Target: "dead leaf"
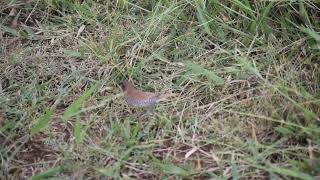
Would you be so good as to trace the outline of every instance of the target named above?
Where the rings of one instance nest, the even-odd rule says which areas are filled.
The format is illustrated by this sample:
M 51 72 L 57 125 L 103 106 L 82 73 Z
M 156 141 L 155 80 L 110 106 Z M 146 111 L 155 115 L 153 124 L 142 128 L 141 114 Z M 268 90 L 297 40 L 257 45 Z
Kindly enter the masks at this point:
M 15 15 L 17 12 L 15 8 L 12 8 L 8 16 L 11 17 L 11 16 L 15 16 Z
M 85 28 L 85 25 L 82 25 L 79 29 L 77 34 L 76 37 L 78 38 L 81 33 L 82 33 Z
M 192 155 L 192 154 L 198 150 L 198 148 L 197 147 L 193 147 L 191 150 L 186 153 L 185 158 L 186 159 Z

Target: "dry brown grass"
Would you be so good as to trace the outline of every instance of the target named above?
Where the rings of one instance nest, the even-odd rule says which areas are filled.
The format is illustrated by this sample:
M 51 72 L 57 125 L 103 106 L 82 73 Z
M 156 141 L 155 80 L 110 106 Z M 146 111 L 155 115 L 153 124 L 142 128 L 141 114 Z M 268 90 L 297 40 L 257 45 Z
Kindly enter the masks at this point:
M 153 179 L 176 178 L 205 179 L 251 179 L 288 178 L 312 179 L 320 175 L 319 156 L 320 132 L 319 125 L 320 105 L 319 78 L 319 4 L 310 2 L 274 2 L 269 12 L 268 8 L 269 2 L 241 3 L 230 1 L 204 4 L 205 8 L 199 3 L 181 0 L 173 1 L 130 3 L 126 1 L 105 2 L 87 1 L 47 1 L 9 2 L 1 5 L 0 58 L 0 73 L 2 93 L 0 100 L 0 142 L 1 175 L 4 179 L 61 177 L 78 179 L 121 178 Z M 151 116 L 132 118 L 132 112 L 144 112 L 142 109 L 127 106 L 121 95 L 120 81 L 130 79 L 142 90 L 177 93 L 176 97 L 157 106 Z M 30 133 L 49 110 L 53 113 L 35 134 Z M 88 89 L 95 84 L 99 84 L 92 94 L 88 94 Z M 81 106 L 73 110 L 69 107 Z M 300 27 L 307 27 L 308 32 Z

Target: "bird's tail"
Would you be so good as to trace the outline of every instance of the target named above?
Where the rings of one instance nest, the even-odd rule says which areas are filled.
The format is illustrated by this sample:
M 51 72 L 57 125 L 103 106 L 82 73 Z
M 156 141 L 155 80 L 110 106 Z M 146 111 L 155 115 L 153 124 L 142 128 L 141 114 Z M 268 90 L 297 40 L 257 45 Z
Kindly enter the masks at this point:
M 170 92 L 159 96 L 159 101 L 164 101 L 169 98 L 172 97 L 176 96 L 178 94 Z

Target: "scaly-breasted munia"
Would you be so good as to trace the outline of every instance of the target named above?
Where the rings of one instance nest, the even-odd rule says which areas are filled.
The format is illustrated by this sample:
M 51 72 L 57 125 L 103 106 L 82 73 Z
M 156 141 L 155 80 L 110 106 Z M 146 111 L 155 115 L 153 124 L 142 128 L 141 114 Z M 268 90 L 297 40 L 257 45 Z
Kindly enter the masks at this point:
M 141 107 L 148 107 L 153 106 L 157 104 L 161 101 L 165 100 L 165 99 L 174 95 L 173 93 L 169 93 L 167 94 L 161 95 L 157 93 L 147 92 L 142 91 L 137 89 L 131 84 L 127 81 L 126 80 L 122 82 L 122 89 L 124 93 L 124 98 L 126 102 L 130 105 Z

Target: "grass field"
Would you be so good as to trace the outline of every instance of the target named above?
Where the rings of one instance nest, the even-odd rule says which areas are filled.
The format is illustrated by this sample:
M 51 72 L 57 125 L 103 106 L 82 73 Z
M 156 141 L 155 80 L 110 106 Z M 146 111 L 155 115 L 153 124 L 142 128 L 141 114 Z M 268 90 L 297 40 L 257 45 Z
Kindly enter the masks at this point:
M 320 179 L 320 3 L 315 1 L 301 1 L 199 0 L 124 1 L 64 0 L 5 0 L 0 2 L 0 94 L 0 179 L 44 179 L 48 178 L 65 179 L 254 179 Z M 121 89 L 121 82 L 126 79 L 142 90 L 162 93 L 175 92 L 176 96 L 156 106 L 151 115 L 145 115 L 134 118 L 133 114 L 140 113 L 145 109 L 130 106 L 125 103 Z

